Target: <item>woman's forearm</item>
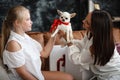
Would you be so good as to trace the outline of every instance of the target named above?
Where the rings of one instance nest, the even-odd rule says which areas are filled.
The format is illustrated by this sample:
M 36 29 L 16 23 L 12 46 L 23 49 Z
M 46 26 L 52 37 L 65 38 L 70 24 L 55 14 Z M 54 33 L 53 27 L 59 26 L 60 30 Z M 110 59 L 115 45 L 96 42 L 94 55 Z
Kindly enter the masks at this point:
M 71 61 L 75 64 L 82 64 L 91 63 L 92 59 L 90 52 L 88 49 L 83 49 L 85 48 L 81 49 L 74 45 L 70 47 L 69 48 L 69 54 L 68 52 L 70 59 L 69 57 L 70 61 Z

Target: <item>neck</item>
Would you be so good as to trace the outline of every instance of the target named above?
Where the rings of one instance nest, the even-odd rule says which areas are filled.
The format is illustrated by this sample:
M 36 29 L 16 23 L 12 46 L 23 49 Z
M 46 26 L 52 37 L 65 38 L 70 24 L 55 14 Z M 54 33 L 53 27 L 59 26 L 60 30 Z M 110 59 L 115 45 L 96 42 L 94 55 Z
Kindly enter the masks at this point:
M 114 28 L 113 31 L 113 35 L 115 43 L 120 43 L 120 29 Z
M 64 24 L 68 25 L 70 23 L 68 22 L 61 22 Z
M 13 31 L 22 36 L 24 36 L 24 33 L 26 33 L 22 30 L 18 29 L 14 29 Z

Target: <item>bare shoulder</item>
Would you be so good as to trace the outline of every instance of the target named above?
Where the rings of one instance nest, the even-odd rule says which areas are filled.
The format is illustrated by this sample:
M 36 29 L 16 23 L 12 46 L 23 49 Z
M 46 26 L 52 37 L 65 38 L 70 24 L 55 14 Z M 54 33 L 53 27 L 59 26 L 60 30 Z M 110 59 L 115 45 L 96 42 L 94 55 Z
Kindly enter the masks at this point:
M 15 52 L 20 50 L 21 49 L 21 45 L 17 42 L 13 40 L 12 40 L 9 42 L 8 43 L 6 47 L 7 50 L 11 52 Z

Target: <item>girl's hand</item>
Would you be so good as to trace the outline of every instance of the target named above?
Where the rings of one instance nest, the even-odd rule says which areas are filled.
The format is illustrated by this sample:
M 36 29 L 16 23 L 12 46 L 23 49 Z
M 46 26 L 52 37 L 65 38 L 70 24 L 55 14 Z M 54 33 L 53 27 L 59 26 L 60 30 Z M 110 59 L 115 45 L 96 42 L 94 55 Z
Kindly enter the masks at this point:
M 64 31 L 60 30 L 59 30 L 58 34 L 59 38 L 64 37 L 66 40 L 66 33 Z

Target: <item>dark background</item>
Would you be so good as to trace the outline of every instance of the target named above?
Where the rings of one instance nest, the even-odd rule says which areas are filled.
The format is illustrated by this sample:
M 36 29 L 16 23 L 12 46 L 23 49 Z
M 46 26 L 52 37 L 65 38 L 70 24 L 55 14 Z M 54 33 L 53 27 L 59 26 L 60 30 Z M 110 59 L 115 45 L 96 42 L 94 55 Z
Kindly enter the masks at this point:
M 120 0 L 91 0 L 95 3 L 96 3 L 100 4 L 100 8 L 103 10 L 105 10 L 109 12 L 113 17 L 120 17 L 120 6 L 119 8 L 120 4 Z
M 22 5 L 30 9 L 31 13 L 31 18 L 33 22 L 33 27 L 32 31 L 37 31 L 44 32 L 49 31 L 50 27 L 51 26 L 54 19 L 57 18 L 58 18 L 57 9 L 61 10 L 62 11 L 67 11 L 71 13 L 74 12 L 78 13 L 77 14 L 74 18 L 73 17 L 71 21 L 72 27 L 72 28 L 75 32 L 75 30 L 79 30 L 83 29 L 82 26 L 82 20 L 84 19 L 88 12 L 88 0 L 0 0 L 0 32 L 1 30 L 2 20 L 3 22 L 5 15 L 6 17 L 6 13 L 10 7 L 17 5 Z M 120 10 L 119 6 L 120 4 L 120 0 L 93 0 L 93 2 L 101 4 L 100 5 L 101 9 L 107 10 L 112 16 L 120 16 Z

